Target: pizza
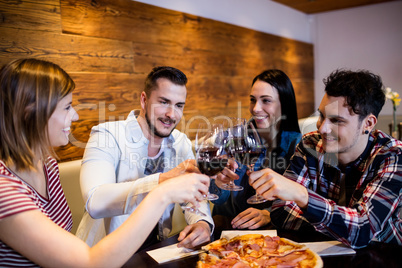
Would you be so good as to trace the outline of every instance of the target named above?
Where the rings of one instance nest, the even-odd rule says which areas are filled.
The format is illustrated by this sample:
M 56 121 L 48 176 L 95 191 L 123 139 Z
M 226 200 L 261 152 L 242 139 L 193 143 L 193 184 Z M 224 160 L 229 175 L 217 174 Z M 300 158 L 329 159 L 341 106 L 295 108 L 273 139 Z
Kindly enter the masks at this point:
M 285 267 L 310 268 L 318 268 L 323 266 L 322 259 L 315 253 L 302 244 L 297 243 L 287 239 L 276 236 L 272 237 L 259 234 L 248 234 L 237 236 L 231 239 L 221 238 L 201 248 L 206 252 L 201 253 L 199 261 L 197 263 L 197 268 L 216 268 L 223 267 L 246 268 L 255 268 L 270 267 L 274 268 Z

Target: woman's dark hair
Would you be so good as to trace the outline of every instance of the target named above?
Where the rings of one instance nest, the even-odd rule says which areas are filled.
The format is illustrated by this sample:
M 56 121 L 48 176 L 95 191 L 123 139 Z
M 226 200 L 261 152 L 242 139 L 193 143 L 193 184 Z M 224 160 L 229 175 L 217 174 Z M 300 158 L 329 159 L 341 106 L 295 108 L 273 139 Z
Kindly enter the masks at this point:
M 17 169 L 26 169 L 35 168 L 33 162 L 35 157 L 43 160 L 53 153 L 48 134 L 48 121 L 55 110 L 59 101 L 74 90 L 75 86 L 74 82 L 64 70 L 54 63 L 36 59 L 19 59 L 11 62 L 0 69 L 0 157 L 6 164 L 14 164 Z
M 280 125 L 280 131 L 289 131 L 300 132 L 298 121 L 296 99 L 293 86 L 289 78 L 283 71 L 275 69 L 272 69 L 264 71 L 253 79 L 252 87 L 256 81 L 262 81 L 268 83 L 278 91 L 281 108 L 282 119 Z
M 385 94 L 383 90 L 383 85 L 380 76 L 374 74 L 366 70 L 361 70 L 355 71 L 338 69 L 331 73 L 327 78 L 323 80 L 325 85 L 325 91 L 328 96 L 337 97 L 345 97 L 348 106 L 352 109 L 354 113 L 359 115 L 359 121 L 363 120 L 367 115 L 372 114 L 377 118 L 385 102 Z

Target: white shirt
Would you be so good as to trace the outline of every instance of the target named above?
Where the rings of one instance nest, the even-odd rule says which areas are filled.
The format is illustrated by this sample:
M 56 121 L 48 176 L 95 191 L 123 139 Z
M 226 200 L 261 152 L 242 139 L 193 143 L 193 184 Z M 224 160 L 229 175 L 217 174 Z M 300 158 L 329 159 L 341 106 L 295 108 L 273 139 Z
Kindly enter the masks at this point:
M 91 135 L 86 147 L 81 168 L 80 180 L 83 197 L 86 203 L 86 209 L 92 218 L 105 218 L 106 234 L 110 233 L 122 224 L 151 190 L 158 185 L 160 173 L 145 176 L 144 171 L 148 157 L 148 147 L 149 141 L 144 135 L 133 111 L 132 110 L 125 121 L 106 122 L 92 128 Z M 185 160 L 194 158 L 191 142 L 184 133 L 174 129 L 171 135 L 163 140 L 160 151 L 164 151 L 164 172 L 169 171 Z M 167 208 L 158 222 L 159 238 L 166 239 L 172 228 L 172 217 L 174 204 L 170 204 Z M 214 227 L 208 202 L 202 202 L 199 209 L 208 216 L 204 217 L 185 211 L 185 219 L 188 224 L 193 224 L 200 220 L 204 220 Z

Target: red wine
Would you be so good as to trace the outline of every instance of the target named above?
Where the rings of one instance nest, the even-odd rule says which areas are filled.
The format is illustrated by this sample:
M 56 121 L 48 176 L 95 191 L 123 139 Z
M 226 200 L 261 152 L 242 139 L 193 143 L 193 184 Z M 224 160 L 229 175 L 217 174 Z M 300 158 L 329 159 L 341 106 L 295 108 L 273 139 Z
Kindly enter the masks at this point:
M 197 160 L 198 167 L 202 173 L 206 175 L 211 176 L 215 175 L 224 169 L 227 164 L 228 160 L 224 158 L 221 158 L 219 154 L 220 154 L 219 148 L 214 147 L 210 147 L 208 148 L 204 148 L 200 149 L 198 153 Z
M 213 147 L 207 147 L 209 148 L 204 148 L 200 149 L 198 153 L 198 157 L 204 159 L 215 158 L 219 156 L 219 151 L 218 153 L 219 148 Z
M 234 137 L 229 144 L 229 152 L 232 158 L 239 154 L 243 153 L 246 149 L 245 139 L 241 137 Z
M 246 146 L 245 139 L 244 137 L 233 137 L 232 142 L 232 144 L 230 146 L 235 150 L 244 150 Z
M 213 176 L 217 174 L 225 168 L 227 164 L 228 160 L 229 159 L 223 158 L 212 158 L 210 159 L 205 158 L 201 159 L 198 159 L 197 162 L 198 167 L 201 172 L 202 173 L 208 176 Z

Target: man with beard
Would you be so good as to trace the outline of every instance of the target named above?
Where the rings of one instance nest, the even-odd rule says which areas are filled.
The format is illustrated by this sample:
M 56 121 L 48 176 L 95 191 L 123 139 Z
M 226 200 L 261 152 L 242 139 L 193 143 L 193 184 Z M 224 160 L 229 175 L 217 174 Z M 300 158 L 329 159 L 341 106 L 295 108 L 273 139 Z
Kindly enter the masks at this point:
M 271 213 L 271 221 L 279 228 L 298 230 L 314 229 L 340 241 L 354 248 L 362 248 L 375 241 L 397 244 L 402 244 L 402 220 L 400 214 L 402 203 L 401 195 L 402 189 L 402 142 L 393 138 L 381 131 L 374 129 L 379 114 L 385 102 L 382 82 L 380 77 L 367 71 L 355 71 L 336 70 L 325 81 L 325 94 L 318 109 L 320 117 L 317 123 L 317 131 L 304 135 L 297 147 L 286 172 L 281 176 L 268 168 L 250 173 L 250 183 L 265 199 L 274 200 Z
M 150 191 L 158 185 L 169 179 L 188 172 L 199 172 L 195 162 L 191 143 L 186 135 L 175 129 L 183 114 L 187 92 L 186 88 L 187 78 L 180 70 L 170 67 L 154 67 L 145 80 L 145 86 L 140 98 L 141 111 L 131 111 L 126 120 L 103 123 L 93 128 L 84 154 L 80 177 L 81 189 L 86 205 L 86 212 L 76 234 L 89 244 L 94 244 L 103 236 L 104 232 L 110 233 L 123 223 Z M 185 217 L 188 224 L 179 236 L 179 246 L 191 248 L 209 241 L 214 226 L 209 207 L 206 201 L 199 204 L 204 216 L 189 212 L 185 212 Z M 174 204 L 168 207 L 150 235 L 140 250 L 168 237 L 172 227 L 172 216 Z M 102 221 L 92 219 L 104 219 L 104 227 Z

